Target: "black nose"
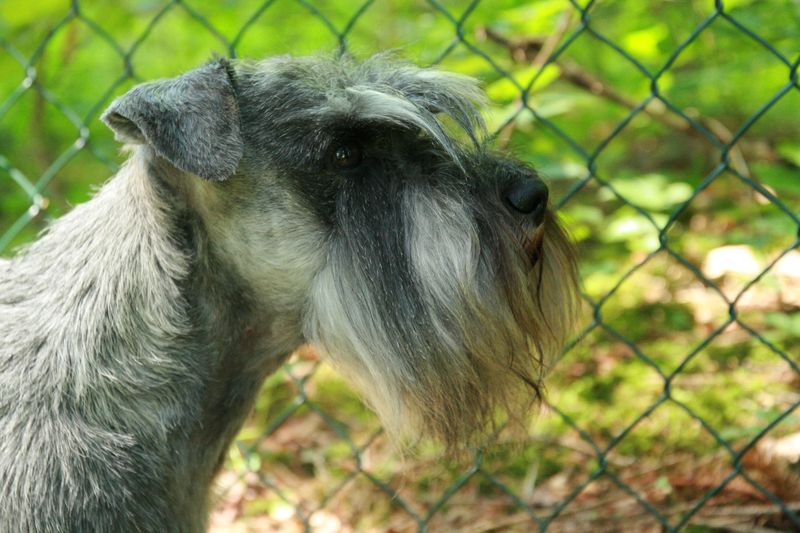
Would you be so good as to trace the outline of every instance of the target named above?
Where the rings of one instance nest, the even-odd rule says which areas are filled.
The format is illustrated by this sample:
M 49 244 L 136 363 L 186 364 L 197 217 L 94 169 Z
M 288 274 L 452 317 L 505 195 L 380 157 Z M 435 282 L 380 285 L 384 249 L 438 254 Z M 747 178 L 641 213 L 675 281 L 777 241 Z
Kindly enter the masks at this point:
M 541 180 L 533 178 L 529 178 L 520 181 L 511 186 L 505 193 L 507 201 L 514 210 L 526 215 L 531 215 L 536 223 L 541 223 L 544 217 L 548 200 L 548 190 L 545 184 Z

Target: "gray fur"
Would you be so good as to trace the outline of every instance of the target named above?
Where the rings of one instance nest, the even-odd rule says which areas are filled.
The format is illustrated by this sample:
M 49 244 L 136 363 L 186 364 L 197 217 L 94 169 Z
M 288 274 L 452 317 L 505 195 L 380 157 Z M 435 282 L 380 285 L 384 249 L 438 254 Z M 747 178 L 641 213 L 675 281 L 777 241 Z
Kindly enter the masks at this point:
M 133 145 L 130 160 L 91 200 L 55 222 L 42 237 L 11 260 L 0 260 L 0 532 L 203 531 L 206 521 L 209 487 L 263 380 L 302 342 L 311 342 L 360 389 L 398 442 L 426 433 L 457 449 L 475 442 L 503 413 L 513 421 L 524 421 L 571 325 L 576 295 L 574 252 L 551 214 L 536 221 L 504 204 L 503 191 L 521 180 L 537 179 L 531 170 L 487 150 L 478 106 L 483 97 L 471 78 L 415 67 L 381 56 L 366 60 L 279 57 L 257 62 L 218 60 L 177 78 L 141 85 L 115 101 L 103 117 L 120 139 Z M 364 154 L 363 162 L 347 170 L 331 165 L 331 153 L 343 145 Z

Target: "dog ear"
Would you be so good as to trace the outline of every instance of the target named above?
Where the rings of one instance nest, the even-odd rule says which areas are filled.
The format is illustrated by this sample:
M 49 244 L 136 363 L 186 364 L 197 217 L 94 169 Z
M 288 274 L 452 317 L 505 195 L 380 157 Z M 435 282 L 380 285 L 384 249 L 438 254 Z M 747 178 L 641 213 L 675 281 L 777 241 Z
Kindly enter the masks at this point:
M 149 143 L 158 155 L 168 160 L 176 167 L 212 181 L 222 181 L 234 174 L 243 153 L 238 106 L 230 63 L 222 58 L 174 78 L 161 80 L 139 85 L 114 101 L 100 118 L 114 131 L 117 140 L 137 144 Z

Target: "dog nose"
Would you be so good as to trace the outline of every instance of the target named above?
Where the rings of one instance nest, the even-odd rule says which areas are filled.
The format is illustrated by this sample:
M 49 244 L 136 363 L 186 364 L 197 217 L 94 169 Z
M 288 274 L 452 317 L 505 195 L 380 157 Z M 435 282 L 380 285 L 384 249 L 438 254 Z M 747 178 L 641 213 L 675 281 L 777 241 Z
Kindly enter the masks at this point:
M 548 190 L 545 184 L 541 180 L 534 178 L 527 178 L 512 185 L 506 193 L 506 199 L 508 203 L 512 208 L 520 213 L 532 216 L 537 224 L 542 222 L 546 210 L 548 199 Z

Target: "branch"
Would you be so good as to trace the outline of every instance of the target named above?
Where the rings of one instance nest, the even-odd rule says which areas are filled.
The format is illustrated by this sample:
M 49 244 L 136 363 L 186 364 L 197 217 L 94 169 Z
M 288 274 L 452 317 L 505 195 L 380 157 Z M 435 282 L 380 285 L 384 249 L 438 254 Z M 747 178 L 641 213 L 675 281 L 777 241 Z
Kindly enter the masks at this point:
M 562 25 L 563 21 L 551 38 L 532 37 L 517 39 L 511 39 L 488 27 L 481 28 L 480 34 L 489 40 L 506 48 L 514 62 L 543 66 L 566 30 Z M 633 110 L 639 105 L 637 101 L 618 91 L 607 82 L 577 65 L 557 59 L 551 62 L 560 68 L 559 78 L 575 86 L 616 104 L 629 110 Z M 750 176 L 749 170 L 745 162 L 747 158 L 780 163 L 787 166 L 797 168 L 796 164 L 779 154 L 767 141 L 739 139 L 731 149 L 731 165 L 745 176 Z M 671 113 L 661 100 L 653 100 L 644 107 L 642 111 L 661 124 L 675 131 L 695 137 L 700 138 L 701 134 L 691 123 Z M 728 143 L 733 137 L 733 133 L 718 121 L 700 117 L 695 120 L 713 134 L 723 143 Z M 553 36 L 558 36 L 554 41 Z

